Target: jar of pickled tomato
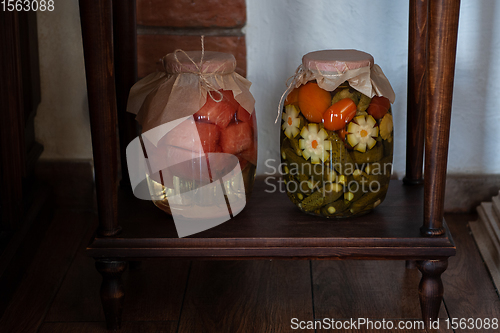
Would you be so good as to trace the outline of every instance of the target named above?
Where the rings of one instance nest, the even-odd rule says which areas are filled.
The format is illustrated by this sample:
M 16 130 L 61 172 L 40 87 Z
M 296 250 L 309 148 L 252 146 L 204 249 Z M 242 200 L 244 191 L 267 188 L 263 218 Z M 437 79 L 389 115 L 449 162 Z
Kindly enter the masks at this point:
M 386 195 L 392 171 L 393 149 L 393 120 L 391 104 L 394 102 L 395 96 L 389 82 L 370 54 L 354 50 L 323 50 L 309 53 L 305 55 L 287 91 L 282 110 L 281 131 L 281 169 L 289 199 L 305 213 L 330 218 L 341 218 L 364 215 L 382 203 Z
M 131 89 L 128 111 L 138 114 L 136 118 L 142 127 L 142 133 L 136 150 L 146 158 L 144 169 L 150 198 L 158 208 L 173 216 L 176 223 L 182 219 L 205 221 L 224 221 L 240 212 L 246 204 L 253 187 L 257 161 L 257 132 L 253 98 L 249 90 L 250 82 L 235 72 L 236 60 L 232 54 L 204 51 L 177 51 L 167 55 L 162 59 L 164 70 L 151 74 L 140 81 Z M 130 172 L 131 166 L 138 164 L 133 160 L 128 163 Z M 134 190 L 137 197 L 146 195 Z M 136 181 L 136 188 L 141 189 L 140 182 Z M 127 153 L 127 160 L 134 154 Z

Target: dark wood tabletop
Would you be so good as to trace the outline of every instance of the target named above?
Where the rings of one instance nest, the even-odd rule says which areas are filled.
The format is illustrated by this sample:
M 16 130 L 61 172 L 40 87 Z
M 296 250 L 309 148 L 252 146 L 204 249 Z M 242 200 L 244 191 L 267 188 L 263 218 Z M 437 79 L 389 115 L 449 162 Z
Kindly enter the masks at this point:
M 360 217 L 343 219 L 328 219 L 303 213 L 291 202 L 285 193 L 277 192 L 269 193 L 272 188 L 261 178 L 256 181 L 252 196 L 243 211 L 230 220 L 208 230 L 183 238 L 178 237 L 172 217 L 155 207 L 152 202 L 135 198 L 130 191 L 120 191 L 119 200 L 119 222 L 123 229 L 121 233 L 113 237 L 97 237 L 88 248 L 89 254 L 95 257 L 164 257 L 231 258 L 235 257 L 254 258 L 360 258 L 407 259 L 448 257 L 455 254 L 455 248 L 449 233 L 436 237 L 424 237 L 419 231 L 423 214 L 423 186 L 404 186 L 401 181 L 392 180 L 385 201 L 371 212 Z

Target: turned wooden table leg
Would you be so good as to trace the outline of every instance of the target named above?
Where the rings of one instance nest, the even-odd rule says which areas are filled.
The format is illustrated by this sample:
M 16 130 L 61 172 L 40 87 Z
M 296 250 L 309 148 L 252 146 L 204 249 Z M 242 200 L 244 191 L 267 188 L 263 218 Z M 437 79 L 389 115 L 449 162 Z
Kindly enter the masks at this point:
M 406 259 L 405 264 L 406 269 L 415 269 L 416 267 L 416 261 L 414 260 L 407 260 Z
M 426 260 L 417 262 L 417 266 L 423 275 L 419 287 L 419 293 L 422 315 L 426 327 L 431 319 L 433 321 L 437 320 L 441 303 L 443 298 L 443 285 L 441 279 L 441 275 L 446 269 L 448 265 L 448 260 Z
M 126 268 L 126 262 L 122 261 L 117 261 L 97 260 L 95 266 L 103 278 L 100 291 L 101 299 L 106 321 L 107 329 L 110 330 L 118 330 L 121 326 L 121 318 L 123 306 L 124 290 L 121 277 Z

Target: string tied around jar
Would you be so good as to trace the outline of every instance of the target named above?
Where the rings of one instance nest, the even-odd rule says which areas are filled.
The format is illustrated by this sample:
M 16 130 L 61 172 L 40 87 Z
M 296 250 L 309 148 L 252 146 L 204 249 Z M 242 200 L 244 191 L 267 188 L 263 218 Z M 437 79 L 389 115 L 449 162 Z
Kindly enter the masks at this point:
M 199 65 L 182 49 L 177 49 L 173 52 L 175 60 L 186 72 L 197 75 L 199 78 L 201 85 L 205 87 L 210 98 L 217 103 L 221 102 L 225 96 L 211 83 L 206 77 L 215 75 L 217 69 L 210 73 L 206 73 L 202 72 L 204 56 L 205 52 L 204 41 L 204 35 L 201 35 L 201 57 Z M 183 64 L 178 58 L 177 53 L 183 53 L 186 58 L 195 66 L 196 70 L 193 70 Z M 219 98 L 215 98 L 211 92 L 216 92 L 219 96 Z M 165 60 L 166 59 L 162 58 L 162 62 L 165 68 Z
M 343 72 L 339 71 L 336 73 L 326 73 L 322 71 L 316 66 L 316 73 L 315 73 L 309 69 L 304 69 L 303 63 L 297 67 L 294 75 L 290 76 L 285 83 L 287 87 L 285 91 L 282 95 L 278 107 L 278 113 L 274 123 L 277 123 L 283 111 L 283 106 L 287 96 L 294 88 L 298 82 L 303 83 L 307 81 L 314 80 L 322 82 L 325 78 L 332 79 L 339 76 L 343 75 Z
M 288 87 L 282 95 L 278 106 L 278 112 L 277 116 L 275 120 L 275 124 L 277 123 L 282 113 L 282 111 L 283 105 L 287 96 L 293 89 L 296 83 L 299 79 L 304 74 L 304 70 L 302 64 L 297 67 L 297 68 L 294 74 L 287 79 L 285 83 L 285 85 Z

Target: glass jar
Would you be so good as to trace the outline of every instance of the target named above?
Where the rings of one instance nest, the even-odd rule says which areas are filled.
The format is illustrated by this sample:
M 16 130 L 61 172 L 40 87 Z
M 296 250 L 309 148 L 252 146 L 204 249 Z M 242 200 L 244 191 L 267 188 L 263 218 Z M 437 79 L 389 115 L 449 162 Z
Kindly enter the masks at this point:
M 253 97 L 249 90 L 250 82 L 234 72 L 237 63 L 233 55 L 219 52 L 190 52 L 178 51 L 163 57 L 164 72 L 154 73 L 138 82 L 132 89 L 129 106 L 139 105 L 136 118 L 142 126 L 140 149 L 146 159 L 145 174 L 150 198 L 158 208 L 174 216 L 179 235 L 179 221 L 194 220 L 206 222 L 203 230 L 218 224 L 241 212 L 252 191 L 257 163 L 257 131 Z M 183 236 L 195 232 L 182 232 Z M 131 159 L 127 150 L 127 160 Z
M 342 218 L 363 215 L 379 205 L 385 198 L 392 172 L 393 146 L 393 125 L 391 104 L 394 100 L 394 92 L 380 68 L 374 64 L 372 56 L 364 52 L 352 50 L 326 50 L 306 54 L 288 90 L 282 111 L 281 132 L 281 168 L 288 196 L 295 205 L 308 214 L 330 218 Z
M 252 191 L 255 177 L 257 160 L 257 132 L 256 117 L 241 109 L 241 106 L 233 99 L 231 91 L 220 90 L 225 97 L 219 103 L 208 97 L 206 103 L 198 112 L 175 127 L 159 141 L 157 154 L 167 160 L 178 160 L 178 163 L 163 169 L 159 177 L 148 176 L 148 183 L 151 196 L 155 205 L 172 216 L 171 198 L 175 198 L 176 214 L 182 213 L 184 217 L 197 218 L 202 210 L 202 216 L 219 217 L 226 215 L 225 205 L 230 208 L 233 216 L 242 210 Z M 222 179 L 222 188 L 218 185 Z

